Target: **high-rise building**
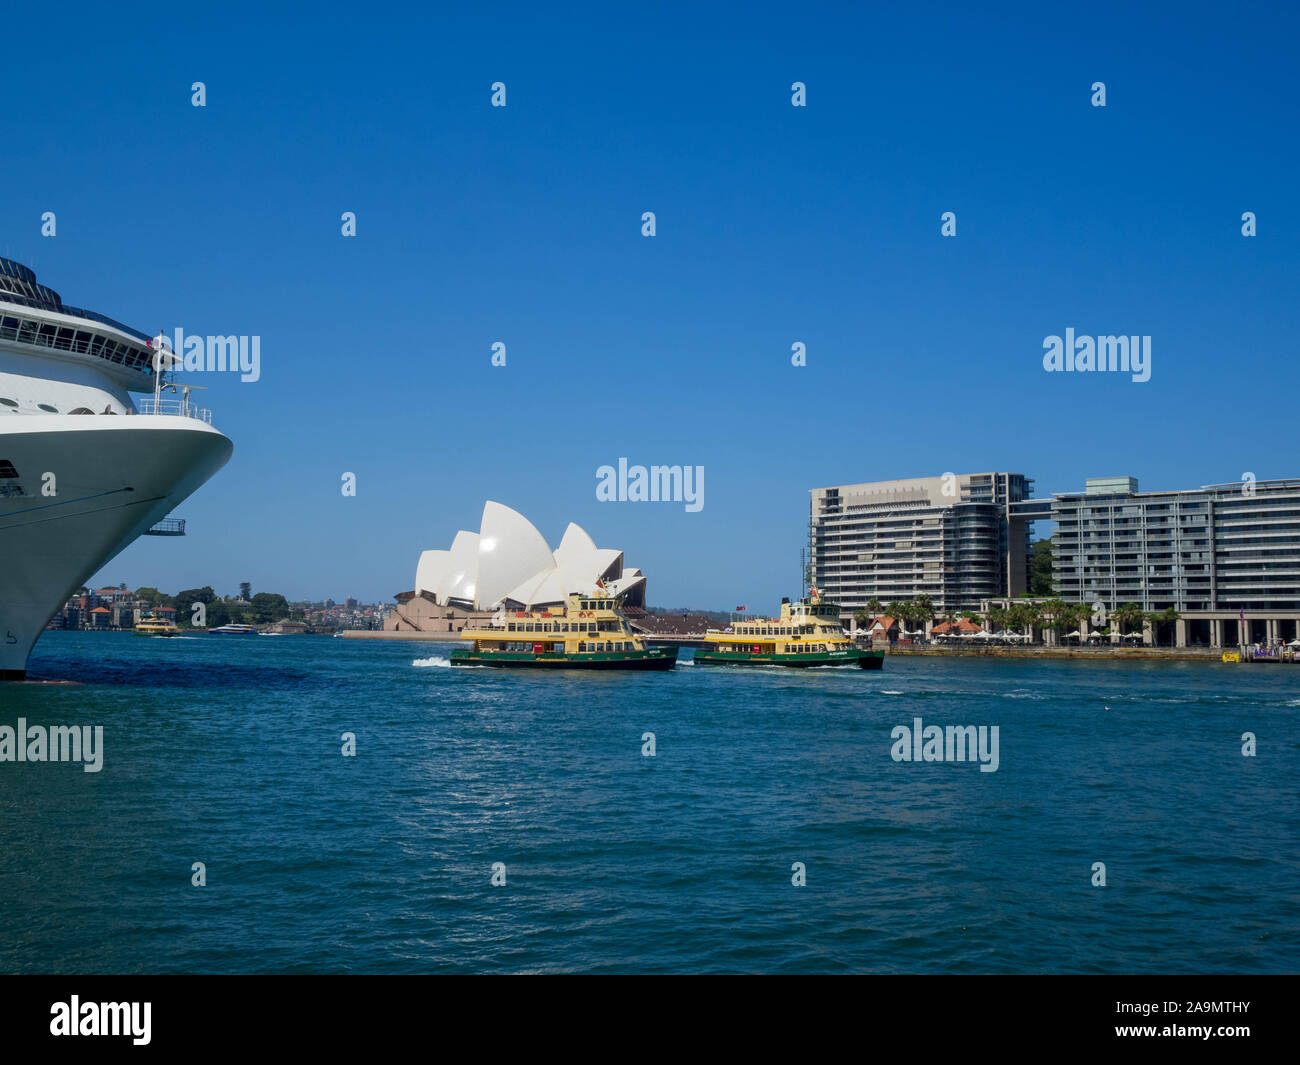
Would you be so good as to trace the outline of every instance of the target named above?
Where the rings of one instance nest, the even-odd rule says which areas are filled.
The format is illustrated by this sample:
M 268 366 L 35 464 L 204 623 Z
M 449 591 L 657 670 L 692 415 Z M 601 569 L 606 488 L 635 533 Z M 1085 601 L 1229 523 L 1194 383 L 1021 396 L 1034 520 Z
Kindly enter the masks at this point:
M 1017 596 L 1029 590 L 1028 526 L 1035 516 L 1012 507 L 1031 497 L 1033 480 L 1016 473 L 979 473 L 851 484 L 812 490 L 809 533 L 810 575 L 814 584 L 848 615 L 875 598 L 883 604 L 928 595 L 937 611 L 977 609 L 982 601 L 999 596 Z
M 1135 477 L 1087 479 L 1084 493 L 1055 495 L 1050 512 L 1058 527 L 1053 537 L 1053 580 L 1057 596 L 1071 602 L 1102 602 L 1109 609 L 1131 602 L 1152 613 L 1171 608 L 1183 616 L 1177 624 L 1177 641 L 1224 646 L 1295 638 L 1300 624 L 1300 480 L 1252 481 L 1165 492 L 1139 492 Z

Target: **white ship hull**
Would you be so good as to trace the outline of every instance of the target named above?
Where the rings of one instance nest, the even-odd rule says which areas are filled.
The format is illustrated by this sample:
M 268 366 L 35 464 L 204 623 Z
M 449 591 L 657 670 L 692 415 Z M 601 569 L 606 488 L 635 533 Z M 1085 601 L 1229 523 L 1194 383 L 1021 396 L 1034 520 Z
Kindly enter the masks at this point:
M 229 460 L 233 445 L 223 434 L 191 416 L 83 416 L 49 415 L 0 418 L 0 470 L 6 462 L 18 475 L 0 480 L 0 680 L 25 677 L 28 656 L 48 621 L 92 575 L 203 484 Z M 55 495 L 43 494 L 52 473 Z

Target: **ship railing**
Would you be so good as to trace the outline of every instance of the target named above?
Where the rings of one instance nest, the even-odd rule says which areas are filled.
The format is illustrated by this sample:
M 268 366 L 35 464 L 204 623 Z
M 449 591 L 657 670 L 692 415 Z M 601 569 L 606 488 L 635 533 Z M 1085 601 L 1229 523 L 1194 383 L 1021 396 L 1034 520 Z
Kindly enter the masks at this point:
M 203 408 L 182 400 L 159 400 L 151 398 L 144 398 L 136 401 L 136 415 L 164 415 L 190 417 L 208 424 L 212 424 L 212 413 L 209 409 Z

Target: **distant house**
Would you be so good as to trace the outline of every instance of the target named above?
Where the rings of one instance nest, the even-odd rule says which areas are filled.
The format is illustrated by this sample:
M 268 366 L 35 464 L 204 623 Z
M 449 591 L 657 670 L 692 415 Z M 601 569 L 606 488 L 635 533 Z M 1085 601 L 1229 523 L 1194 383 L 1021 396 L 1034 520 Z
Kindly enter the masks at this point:
M 95 629 L 108 629 L 112 627 L 112 611 L 106 607 L 101 606 L 93 609 L 90 613 L 91 627 Z
M 954 622 L 944 622 L 931 627 L 931 637 L 946 636 L 961 636 L 967 633 L 978 634 L 985 631 L 981 626 L 964 617 Z
M 898 619 L 888 615 L 877 618 L 867 625 L 864 631 L 867 637 L 873 641 L 895 642 L 899 638 L 900 630 Z

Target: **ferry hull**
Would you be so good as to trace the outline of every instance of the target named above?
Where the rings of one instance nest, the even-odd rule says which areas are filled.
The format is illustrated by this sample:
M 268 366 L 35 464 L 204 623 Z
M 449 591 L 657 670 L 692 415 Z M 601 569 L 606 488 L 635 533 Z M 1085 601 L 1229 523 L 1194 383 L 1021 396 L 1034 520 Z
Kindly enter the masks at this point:
M 0 680 L 24 679 L 28 657 L 44 626 L 69 597 L 103 566 L 203 484 L 225 464 L 233 451 L 231 441 L 205 423 L 179 416 L 50 416 L 19 416 L 0 423 L 0 457 L 19 474 L 0 482 L 0 557 L 7 563 L 0 572 Z M 53 496 L 41 491 L 48 482 L 56 490 Z
M 482 666 L 502 668 L 661 671 L 671 670 L 676 662 L 678 648 L 653 648 L 647 651 L 633 652 L 583 653 L 571 655 L 548 653 L 503 652 L 453 651 L 450 658 L 452 666 Z
M 743 654 L 732 652 L 713 652 L 701 649 L 696 651 L 694 658 L 695 664 L 706 665 L 754 666 L 778 666 L 788 668 L 806 668 L 831 667 L 879 670 L 883 669 L 884 651 L 858 651 L 836 656 L 824 653 L 812 654 Z

